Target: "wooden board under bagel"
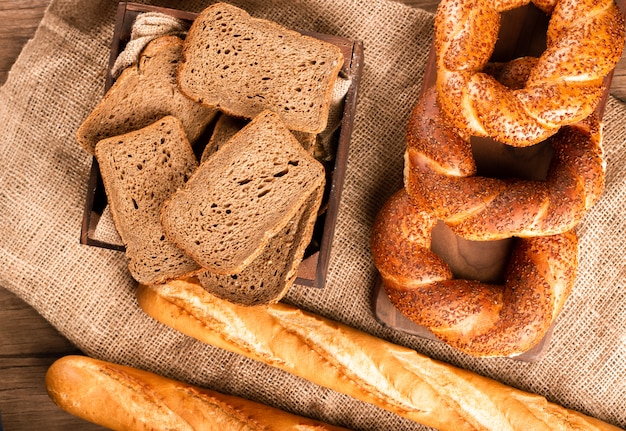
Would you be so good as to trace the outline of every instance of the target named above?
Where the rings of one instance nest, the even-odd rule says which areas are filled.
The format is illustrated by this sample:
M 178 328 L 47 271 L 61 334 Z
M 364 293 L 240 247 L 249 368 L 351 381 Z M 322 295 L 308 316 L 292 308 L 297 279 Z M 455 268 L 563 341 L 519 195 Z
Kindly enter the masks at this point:
M 491 282 L 501 283 L 504 271 L 514 239 L 478 242 L 465 240 L 455 235 L 444 223 L 439 222 L 433 231 L 431 250 L 440 256 L 450 267 L 455 277 Z M 515 176 L 532 180 L 539 180 L 545 177 L 552 153 L 551 147 L 546 142 L 525 148 L 515 148 L 484 138 L 471 138 L 472 150 L 480 175 L 494 177 Z M 539 56 L 545 48 L 545 34 L 550 18 L 532 4 L 521 8 L 515 9 L 501 14 L 501 27 L 499 37 L 492 57 L 492 61 L 508 61 L 524 55 Z M 428 329 L 411 321 L 398 311 L 389 300 L 378 277 L 372 292 L 372 308 L 375 318 L 383 324 L 399 331 L 431 340 L 438 340 Z M 544 337 L 535 347 L 521 355 L 510 358 L 517 360 L 531 362 L 539 361 L 547 352 L 554 327 L 554 323 Z M 436 82 L 436 57 L 433 45 L 426 67 L 420 97 Z M 612 73 L 605 78 L 605 92 L 597 110 L 601 117 L 609 95 Z M 624 0 L 618 0 L 618 4 L 624 16 Z

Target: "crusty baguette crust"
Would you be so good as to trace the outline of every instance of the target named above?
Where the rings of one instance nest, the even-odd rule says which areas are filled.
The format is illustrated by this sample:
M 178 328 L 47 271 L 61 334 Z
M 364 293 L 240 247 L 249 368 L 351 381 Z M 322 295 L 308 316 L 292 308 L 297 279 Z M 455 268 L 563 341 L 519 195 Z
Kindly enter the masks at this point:
M 70 355 L 57 360 L 49 369 L 46 375 L 46 388 L 52 400 L 63 409 L 76 416 L 111 429 L 141 431 L 145 430 L 244 431 L 276 431 L 280 430 L 307 431 L 340 431 L 345 429 L 295 415 L 255 402 L 178 382 L 152 373 L 133 368 L 82 356 Z
M 203 290 L 194 279 L 174 281 L 160 286 L 139 286 L 137 296 L 140 307 L 149 315 L 167 325 L 201 341 L 245 356 L 286 371 L 320 385 L 375 405 L 422 424 L 442 430 L 619 430 L 611 425 L 549 402 L 543 397 L 518 390 L 477 374 L 431 359 L 412 350 L 396 345 L 342 324 L 281 303 L 263 307 L 246 308 L 217 299 Z

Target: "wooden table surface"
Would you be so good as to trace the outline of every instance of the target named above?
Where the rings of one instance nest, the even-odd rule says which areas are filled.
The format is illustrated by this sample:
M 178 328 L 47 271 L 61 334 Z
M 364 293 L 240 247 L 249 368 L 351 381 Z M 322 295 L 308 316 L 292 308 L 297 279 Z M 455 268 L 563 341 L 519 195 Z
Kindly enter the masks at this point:
M 33 309 L 17 297 L 0 286 L 0 379 L 0 413 L 5 431 L 38 430 L 54 431 L 59 430 L 99 430 L 104 429 L 67 414 L 54 405 L 45 392 L 44 375 L 49 365 L 58 358 L 68 354 L 79 353 L 75 346 L 62 336 Z M 9 71 L 24 45 L 34 33 L 50 0 L 0 0 L 0 74 L 0 85 L 5 82 Z M 612 94 L 626 101 L 626 63 L 623 59 L 616 69 L 611 90 Z M 431 11 L 435 11 L 437 0 L 401 0 L 405 3 Z

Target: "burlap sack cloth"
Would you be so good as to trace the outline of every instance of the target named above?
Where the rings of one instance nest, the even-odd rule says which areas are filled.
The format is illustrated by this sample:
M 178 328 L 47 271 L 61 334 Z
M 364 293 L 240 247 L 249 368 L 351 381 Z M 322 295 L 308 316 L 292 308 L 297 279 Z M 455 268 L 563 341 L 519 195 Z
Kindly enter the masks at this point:
M 78 244 L 90 159 L 75 143 L 74 132 L 102 95 L 116 4 L 110 0 L 89 1 L 53 0 L 33 40 L 27 44 L 0 93 L 0 284 L 28 302 L 84 352 L 98 358 L 132 365 L 225 392 L 236 394 L 303 415 L 359 430 L 416 430 L 425 428 L 378 409 L 244 358 L 209 347 L 170 330 L 146 317 L 134 301 L 135 284 L 129 276 L 124 254 Z M 321 290 L 295 286 L 286 301 L 453 364 L 464 367 L 622 427 L 626 427 L 626 188 L 626 109 L 618 100 L 609 100 L 605 116 L 605 148 L 608 167 L 606 193 L 580 226 L 581 246 L 579 279 L 556 326 L 548 354 L 537 364 L 504 359 L 478 360 L 456 353 L 443 344 L 395 333 L 378 324 L 371 314 L 370 295 L 376 277 L 367 245 L 373 217 L 401 179 L 404 129 L 410 109 L 416 101 L 432 35 L 432 15 L 388 0 L 351 1 L 347 0 L 273 1 L 252 0 L 233 2 L 257 16 L 270 18 L 295 29 L 323 32 L 363 40 L 365 48 L 365 64 L 347 174 L 326 289 Z M 199 11 L 209 3 L 201 1 L 160 2 L 158 5 Z

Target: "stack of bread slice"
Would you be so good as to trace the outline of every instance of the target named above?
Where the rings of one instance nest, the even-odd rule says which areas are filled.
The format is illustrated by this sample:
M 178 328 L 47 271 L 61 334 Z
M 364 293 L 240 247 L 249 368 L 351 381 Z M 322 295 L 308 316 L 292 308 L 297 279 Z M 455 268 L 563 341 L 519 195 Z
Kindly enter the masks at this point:
M 76 134 L 76 139 L 83 149 L 93 154 L 97 143 L 102 139 L 122 134 L 145 127 L 167 115 L 173 115 L 182 121 L 188 139 L 193 142 L 200 138 L 205 128 L 215 117 L 217 112 L 214 108 L 202 106 L 186 97 L 179 89 L 176 81 L 177 67 L 182 55 L 183 40 L 176 36 L 163 36 L 155 39 L 146 46 L 136 64 L 125 69 L 100 101 L 80 126 Z
M 295 280 L 298 265 L 311 238 L 324 190 L 325 174 L 323 166 L 308 153 L 272 111 L 261 113 L 203 163 L 190 180 L 163 205 L 161 212 L 161 223 L 167 236 L 206 270 L 200 278 L 204 287 L 218 296 L 249 305 L 263 303 L 282 296 L 283 290 Z
M 206 290 L 217 296 L 246 306 L 278 302 L 296 279 L 297 269 L 311 240 L 326 185 L 326 169 L 313 155 L 315 136 L 326 128 L 333 89 L 343 62 L 343 55 L 337 46 L 288 30 L 270 21 L 251 17 L 244 10 L 221 2 L 204 9 L 193 22 L 185 39 L 174 36 L 155 37 L 144 49 L 137 63 L 125 70 L 76 133 L 82 147 L 96 156 L 114 223 L 126 250 L 131 275 L 140 283 L 150 285 L 197 276 Z

